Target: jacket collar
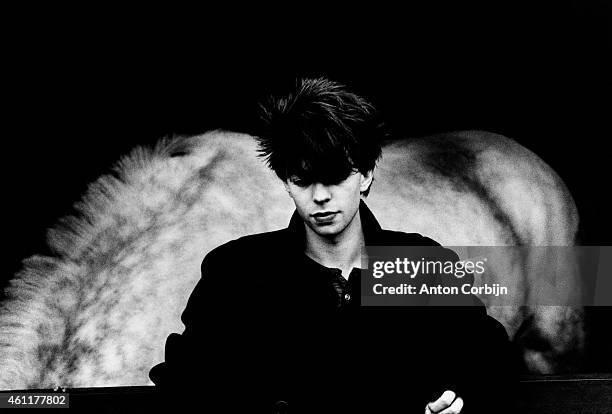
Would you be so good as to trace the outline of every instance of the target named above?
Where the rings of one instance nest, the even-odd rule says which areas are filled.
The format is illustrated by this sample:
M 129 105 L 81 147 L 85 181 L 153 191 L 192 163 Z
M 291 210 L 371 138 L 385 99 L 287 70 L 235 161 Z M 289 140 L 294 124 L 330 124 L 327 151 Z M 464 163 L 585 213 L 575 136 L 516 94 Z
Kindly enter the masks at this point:
M 383 230 L 375 217 L 362 199 L 360 202 L 359 210 L 364 239 L 366 245 L 377 245 L 382 236 Z M 294 211 L 287 229 L 292 239 L 292 243 L 303 247 L 305 240 L 305 229 L 303 221 L 296 211 Z

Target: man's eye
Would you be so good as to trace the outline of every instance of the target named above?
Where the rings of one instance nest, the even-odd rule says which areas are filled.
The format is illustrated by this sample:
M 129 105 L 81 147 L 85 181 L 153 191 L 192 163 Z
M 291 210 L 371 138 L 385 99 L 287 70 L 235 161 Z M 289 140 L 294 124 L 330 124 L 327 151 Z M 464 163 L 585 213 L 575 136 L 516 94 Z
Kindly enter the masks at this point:
M 292 178 L 291 181 L 294 184 L 300 187 L 305 187 L 309 185 L 307 181 L 296 177 L 297 178 Z

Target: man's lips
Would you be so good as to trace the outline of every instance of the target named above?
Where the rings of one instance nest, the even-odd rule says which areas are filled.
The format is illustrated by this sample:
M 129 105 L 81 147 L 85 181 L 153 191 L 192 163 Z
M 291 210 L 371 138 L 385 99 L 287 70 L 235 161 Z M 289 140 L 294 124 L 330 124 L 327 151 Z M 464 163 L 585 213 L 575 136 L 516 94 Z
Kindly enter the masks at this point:
M 339 212 L 337 211 L 327 211 L 325 212 L 321 212 L 315 213 L 311 215 L 317 223 L 327 223 L 332 221 Z
M 311 215 L 316 218 L 319 217 L 327 217 L 339 213 L 336 211 L 327 211 L 323 212 L 318 212 Z

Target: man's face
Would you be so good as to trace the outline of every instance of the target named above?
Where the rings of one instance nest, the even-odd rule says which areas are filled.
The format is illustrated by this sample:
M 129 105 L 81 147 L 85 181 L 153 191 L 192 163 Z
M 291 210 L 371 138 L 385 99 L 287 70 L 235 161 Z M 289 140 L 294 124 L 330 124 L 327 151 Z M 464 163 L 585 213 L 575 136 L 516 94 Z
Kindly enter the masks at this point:
M 319 235 L 325 237 L 334 237 L 343 232 L 352 221 L 358 210 L 361 198 L 361 193 L 368 188 L 372 179 L 372 172 L 365 176 L 358 172 L 354 172 L 341 182 L 329 185 L 318 183 L 304 183 L 297 179 L 290 178 L 284 183 L 289 194 L 295 203 L 297 212 L 309 228 Z

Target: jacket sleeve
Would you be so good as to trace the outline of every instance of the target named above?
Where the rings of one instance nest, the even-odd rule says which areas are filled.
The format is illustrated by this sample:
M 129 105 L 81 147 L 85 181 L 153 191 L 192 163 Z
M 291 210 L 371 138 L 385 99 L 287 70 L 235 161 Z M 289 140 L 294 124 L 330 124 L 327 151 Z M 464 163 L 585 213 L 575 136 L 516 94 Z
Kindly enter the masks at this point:
M 429 306 L 436 307 L 443 317 L 441 324 L 445 327 L 442 337 L 438 339 L 444 344 L 441 358 L 448 362 L 441 378 L 441 387 L 452 390 L 464 400 L 465 405 L 462 413 L 514 412 L 518 380 L 518 372 L 520 361 L 518 348 L 510 341 L 505 329 L 501 323 L 487 314 L 486 308 L 480 299 L 471 293 L 463 294 L 461 288 L 463 284 L 474 285 L 474 275 L 466 274 L 462 277 L 456 277 L 452 274 L 436 274 L 434 283 L 450 287 L 456 287 L 461 294 L 437 296 L 430 299 Z M 456 262 L 460 260 L 457 254 L 450 249 L 441 247 L 437 259 L 447 262 Z
M 495 319 L 487 315 L 484 306 L 469 308 L 479 314 L 468 319 L 472 325 L 461 333 L 470 336 L 469 347 L 465 348 L 454 375 L 458 384 L 456 392 L 465 400 L 465 413 L 485 413 L 496 412 L 507 413 L 516 412 L 517 389 L 518 381 L 519 353 L 516 347 L 509 339 L 504 327 Z
M 221 281 L 225 273 L 222 250 L 218 248 L 209 253 L 204 259 L 201 266 L 201 277 L 190 296 L 186 307 L 181 316 L 185 329 L 182 334 L 173 333 L 168 336 L 165 346 L 165 361 L 152 368 L 149 374 L 150 379 L 158 386 L 167 390 L 176 389 L 185 389 L 192 387 L 201 382 L 202 377 L 206 372 L 213 373 L 216 364 L 211 363 L 215 360 L 215 354 L 219 350 L 223 335 L 222 329 L 224 318 L 223 287 Z
M 261 314 L 248 298 L 259 298 L 253 291 L 252 277 L 242 271 L 242 265 L 251 263 L 257 258 L 249 253 L 250 249 L 235 242 L 230 242 L 210 252 L 202 262 L 202 276 L 192 293 L 181 316 L 185 329 L 181 335 L 174 333 L 167 338 L 165 349 L 165 362 L 154 367 L 149 374 L 165 404 L 170 408 L 179 405 L 187 408 L 190 403 L 213 412 L 247 412 L 257 407 L 270 407 L 271 393 L 274 389 L 265 378 L 269 370 L 266 364 L 267 360 L 261 357 L 262 344 L 268 331 L 260 329 Z

